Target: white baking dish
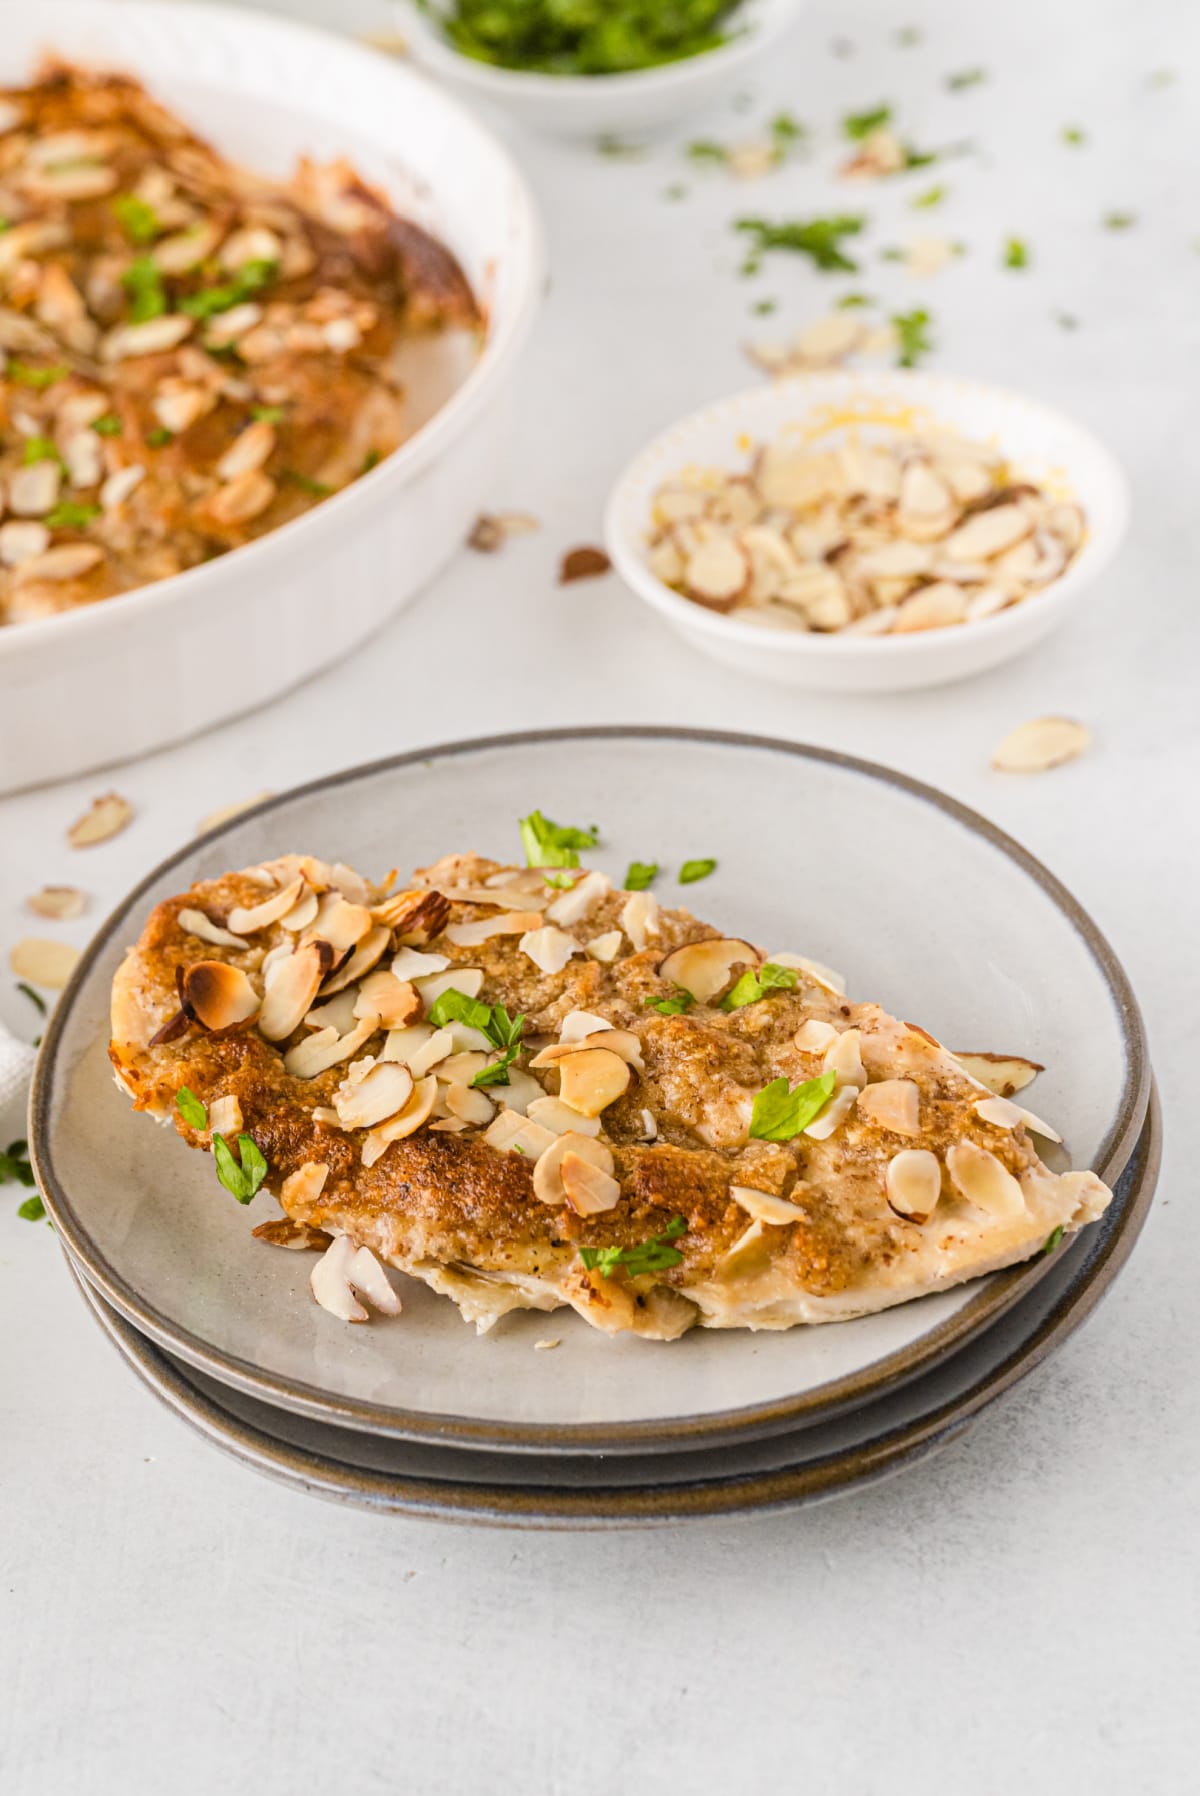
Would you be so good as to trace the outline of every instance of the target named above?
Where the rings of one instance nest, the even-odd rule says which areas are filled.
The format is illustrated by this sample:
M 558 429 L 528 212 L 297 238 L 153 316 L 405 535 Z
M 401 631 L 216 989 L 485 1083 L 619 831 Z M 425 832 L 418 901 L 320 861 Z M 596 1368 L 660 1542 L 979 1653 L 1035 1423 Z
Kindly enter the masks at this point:
M 0 73 L 7 83 L 26 79 L 44 49 L 131 71 L 221 150 L 261 171 L 285 175 L 303 150 L 322 158 L 345 154 L 407 214 L 438 234 L 458 256 L 487 313 L 486 343 L 466 380 L 407 444 L 347 490 L 273 533 L 198 568 L 63 617 L 0 629 L 0 792 L 64 776 L 155 749 L 264 702 L 352 649 L 414 595 L 453 554 L 485 500 L 506 417 L 504 397 L 542 289 L 541 233 L 528 191 L 512 160 L 491 135 L 419 74 L 338 37 L 247 10 L 149 0 L 41 0 L 31 8 L 6 7 Z

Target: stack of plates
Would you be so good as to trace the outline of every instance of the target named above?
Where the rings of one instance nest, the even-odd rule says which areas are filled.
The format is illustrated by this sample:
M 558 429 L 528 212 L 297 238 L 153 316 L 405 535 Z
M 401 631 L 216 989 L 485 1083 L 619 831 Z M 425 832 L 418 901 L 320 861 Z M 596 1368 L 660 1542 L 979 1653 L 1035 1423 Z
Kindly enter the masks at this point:
M 713 733 L 628 728 L 533 734 L 444 746 L 335 776 L 258 807 L 176 855 L 130 895 L 94 941 L 51 1024 L 34 1091 L 33 1147 L 40 1180 L 81 1293 L 122 1358 L 156 1396 L 213 1443 L 254 1468 L 318 1494 L 376 1509 L 529 1526 L 637 1525 L 800 1505 L 883 1478 L 950 1442 L 1084 1321 L 1129 1255 L 1154 1193 L 1161 1133 L 1140 1018 L 1124 973 L 1089 918 L 1043 867 L 980 818 L 937 793 L 880 768 L 806 747 Z M 717 858 L 718 870 L 699 894 L 659 894 L 771 945 L 789 943 L 848 973 L 852 991 L 920 1021 L 955 1047 L 1022 1053 L 1043 1064 L 1035 1106 L 1061 1127 L 1073 1164 L 1093 1166 L 1117 1191 L 1105 1217 L 1055 1253 L 1003 1274 L 858 1321 L 779 1334 L 695 1332 L 672 1344 L 602 1337 L 570 1313 L 513 1315 L 480 1340 L 447 1301 L 403 1280 L 404 1314 L 351 1329 L 316 1307 L 306 1293 L 311 1256 L 268 1249 L 249 1239 L 251 1218 L 219 1190 L 206 1161 L 139 1119 L 112 1086 L 106 1053 L 110 977 L 153 902 L 229 868 L 298 849 L 364 866 L 419 865 L 457 847 L 513 858 L 516 817 L 536 806 L 557 819 L 602 826 L 600 862 L 619 878 L 629 859 Z

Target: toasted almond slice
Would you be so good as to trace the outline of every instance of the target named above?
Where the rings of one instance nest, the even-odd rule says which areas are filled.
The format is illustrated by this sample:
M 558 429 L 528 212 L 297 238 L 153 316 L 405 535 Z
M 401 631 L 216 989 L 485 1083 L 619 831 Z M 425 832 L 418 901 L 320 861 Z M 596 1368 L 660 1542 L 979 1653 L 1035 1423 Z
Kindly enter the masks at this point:
M 22 562 L 17 569 L 15 576 L 18 582 L 57 582 L 77 579 L 94 569 L 104 560 L 105 552 L 100 545 L 84 543 L 66 543 L 49 548 L 42 554 Z
M 909 540 L 895 540 L 882 543 L 861 554 L 857 560 L 857 572 L 871 580 L 918 578 L 930 572 L 934 561 L 934 550 L 925 543 Z
M 1016 602 L 1016 595 L 1009 586 L 989 583 L 976 588 L 966 600 L 966 622 L 980 621 L 997 614 Z
M 400 982 L 409 982 L 429 978 L 446 970 L 450 965 L 449 957 L 441 954 L 429 954 L 410 947 L 404 947 L 397 952 L 391 963 L 391 972 Z
M 953 527 L 958 517 L 958 508 L 950 489 L 934 470 L 922 461 L 912 461 L 904 468 L 896 517 L 901 534 L 912 541 L 929 542 L 945 536 Z
M 858 1114 L 877 1126 L 905 1136 L 914 1137 L 920 1134 L 919 1111 L 919 1088 L 915 1082 L 905 1079 L 891 1079 L 868 1084 L 860 1091 L 857 1106 Z
M 384 925 L 375 925 L 368 930 L 351 955 L 323 984 L 321 996 L 329 996 L 345 989 L 370 972 L 376 965 L 390 945 L 392 932 Z M 415 1004 L 416 996 L 414 991 L 413 998 Z
M 561 1170 L 564 1159 L 571 1155 L 611 1177 L 614 1167 L 611 1151 L 604 1143 L 577 1132 L 568 1132 L 558 1136 L 541 1154 L 534 1168 L 533 1181 L 534 1194 L 543 1204 L 556 1205 L 567 1200 Z
M 324 1251 L 329 1247 L 332 1238 L 324 1231 L 296 1221 L 288 1215 L 259 1225 L 252 1230 L 252 1235 L 266 1244 L 292 1251 L 317 1250 Z M 320 1168 L 322 1172 L 328 1169 Z
M 805 363 L 815 366 L 833 366 L 843 361 L 858 349 L 863 333 L 862 321 L 849 310 L 842 310 L 821 317 L 803 329 L 794 340 L 793 349 Z
M 445 1116 L 429 1123 L 429 1132 L 457 1134 L 465 1132 L 469 1126 L 467 1122 L 457 1116 Z
M 186 1012 L 207 1031 L 218 1034 L 234 1031 L 250 1023 L 259 1014 L 260 1002 L 257 992 L 245 972 L 225 962 L 212 960 L 193 963 L 183 972 L 180 983 L 181 1001 Z
M 275 447 L 276 435 L 274 427 L 266 420 L 254 420 L 237 435 L 230 446 L 218 460 L 215 467 L 217 478 L 222 481 L 231 481 L 242 474 L 259 469 L 269 458 Z
M 322 980 L 330 965 L 330 950 L 326 942 L 306 942 L 283 956 L 268 969 L 264 961 L 264 995 L 258 1025 L 260 1033 L 268 1040 L 280 1041 L 292 1034 L 312 1006 Z
M 994 770 L 1011 773 L 1038 773 L 1066 764 L 1081 755 L 1090 745 L 1091 733 L 1083 723 L 1065 717 L 1047 716 L 1023 724 L 1006 736 L 993 752 L 991 762 Z
M 100 353 L 102 361 L 111 362 L 170 351 L 183 341 L 192 331 L 194 321 L 188 316 L 170 313 L 144 322 L 123 324 L 110 331 L 102 341 Z
M 29 896 L 26 901 L 27 908 L 37 915 L 54 920 L 71 920 L 83 914 L 87 904 L 87 896 L 81 889 L 70 886 L 44 886 L 41 890 Z
M 635 891 L 627 898 L 621 912 L 621 926 L 637 953 L 644 951 L 649 937 L 661 935 L 661 908 L 650 891 Z
M 829 1138 L 843 1122 L 859 1096 L 859 1088 L 851 1084 L 846 1084 L 837 1088 L 816 1118 L 802 1132 L 816 1141 Z
M 476 947 L 496 937 L 518 934 L 524 935 L 541 928 L 542 912 L 511 911 L 498 913 L 476 921 L 449 925 L 444 932 L 447 940 L 460 947 Z
M 547 925 L 525 933 L 521 938 L 519 948 L 543 973 L 552 976 L 561 972 L 573 956 L 581 953 L 582 949 L 574 937 L 554 925 Z
M 853 1086 L 860 1089 L 867 1084 L 867 1076 L 861 1054 L 861 1035 L 857 1029 L 852 1028 L 839 1033 L 824 1055 L 822 1070 L 835 1072 L 838 1087 Z
M 686 596 L 704 607 L 723 612 L 731 610 L 748 590 L 752 571 L 750 558 L 736 539 L 727 533 L 715 531 L 700 541 L 684 559 L 683 582 Z
M 349 1236 L 339 1234 L 313 1269 L 310 1278 L 310 1288 L 315 1299 L 321 1307 L 339 1319 L 348 1322 L 366 1322 L 369 1318 L 368 1311 L 356 1298 L 349 1282 L 349 1270 L 356 1253 L 355 1244 Z
M 987 561 L 1009 550 L 1030 534 L 1033 528 L 1033 520 L 1019 504 L 1010 503 L 994 506 L 971 515 L 962 525 L 945 538 L 942 547 L 945 554 L 958 561 Z
M 415 1024 L 391 1029 L 387 1036 L 381 1058 L 399 1060 L 408 1064 L 412 1055 L 433 1038 L 435 1032 L 431 1025 L 424 1023 Z
M 316 918 L 301 940 L 301 945 L 317 940 L 326 941 L 338 956 L 358 946 L 375 926 L 370 910 L 363 906 L 347 901 L 339 891 L 330 891 L 321 898 Z
M 558 1062 L 560 1081 L 560 1101 L 589 1118 L 598 1117 L 606 1107 L 617 1100 L 629 1086 L 631 1075 L 629 1064 L 617 1054 L 605 1048 L 585 1048 L 568 1054 Z
M 819 985 L 839 996 L 845 996 L 846 980 L 840 973 L 817 961 L 785 951 L 768 954 L 769 963 L 804 972 Z
M 832 1025 L 820 1019 L 810 1018 L 797 1030 L 793 1038 L 795 1045 L 804 1052 L 824 1054 L 836 1040 L 838 1032 Z
M 611 1030 L 613 1026 L 610 1021 L 596 1014 L 579 1008 L 568 1013 L 562 1020 L 559 1031 L 561 1042 L 580 1042 L 590 1035 Z
M 80 957 L 80 950 L 65 943 L 32 937 L 22 939 L 13 945 L 9 957 L 11 970 L 17 977 L 33 984 L 55 990 L 62 989 L 68 982 Z
M 230 929 L 241 935 L 253 934 L 279 920 L 293 908 L 303 892 L 305 884 L 303 878 L 297 878 L 276 892 L 269 898 L 252 907 L 236 906 L 230 910 L 228 920 Z
M 186 933 L 213 945 L 226 946 L 244 950 L 251 946 L 247 941 L 217 924 L 203 912 L 191 907 L 185 907 L 177 913 L 176 922 Z
M 613 1176 L 575 1152 L 568 1152 L 562 1156 L 559 1173 L 566 1201 L 578 1215 L 585 1216 L 611 1211 L 618 1203 L 621 1192 L 620 1184 Z
M 997 1096 L 1008 1098 L 1028 1086 L 1045 1067 L 1022 1056 L 1003 1055 L 979 1051 L 955 1051 L 952 1055 L 968 1076 Z
M 451 910 L 450 902 L 438 891 L 424 890 L 410 890 L 395 894 L 375 907 L 375 920 L 389 924 L 395 932 L 397 941 L 401 946 L 422 947 L 443 931 L 449 919 Z
M 1021 1125 L 1050 1141 L 1061 1143 L 1062 1138 L 1053 1128 L 1031 1112 L 1003 1097 L 991 1096 L 976 1101 L 974 1107 L 977 1115 L 985 1122 L 995 1127 L 1010 1131 Z
M 511 1108 L 505 1107 L 499 1111 L 482 1138 L 497 1151 L 520 1153 L 534 1161 L 551 1146 L 556 1138 L 555 1133 Z
M 358 993 L 346 990 L 318 1004 L 303 1018 L 305 1027 L 311 1029 L 334 1028 L 341 1036 L 353 1031 L 359 1021 L 376 1014 L 370 1004 L 365 1004 L 360 1015 L 356 1008 Z
M 480 1052 L 488 1056 L 493 1050 L 493 1045 L 487 1035 L 481 1031 L 459 1020 L 452 1020 L 447 1026 L 452 1037 L 455 1053 L 469 1053 Z
M 482 1090 L 473 1089 L 466 1083 L 452 1083 L 447 1086 L 444 1096 L 446 1107 L 452 1115 L 471 1125 L 486 1126 L 495 1114 L 493 1105 Z
M 487 1049 L 457 1052 L 441 1059 L 436 1066 L 436 1075 L 443 1084 L 466 1084 L 489 1064 L 491 1053 L 489 1044 Z
M 565 1057 L 582 1049 L 602 1049 L 613 1053 L 640 1072 L 644 1071 L 640 1041 L 632 1031 L 614 1029 L 606 1024 L 604 1028 L 590 1035 L 570 1040 L 562 1040 L 545 1048 L 529 1063 L 533 1069 L 561 1062 Z
M 592 939 L 586 946 L 586 952 L 589 957 L 604 964 L 609 964 L 616 959 L 620 949 L 622 938 L 622 930 L 612 930 Z
M 306 1080 L 314 1078 L 331 1067 L 347 1060 L 368 1042 L 379 1026 L 375 1017 L 367 1017 L 349 1032 L 340 1035 L 335 1027 L 322 1027 L 284 1054 L 284 1068 L 291 1076 Z
M 447 971 L 428 977 L 413 978 L 412 982 L 427 1009 L 431 1008 L 438 998 L 447 990 L 456 990 L 468 997 L 477 998 L 485 981 L 482 969 L 463 967 L 451 967 Z
M 558 1098 L 543 1096 L 528 1102 L 527 1109 L 528 1117 L 553 1134 L 559 1136 L 569 1133 L 577 1133 L 594 1137 L 600 1134 L 600 1123 L 598 1118 L 589 1118 L 574 1110 Z
M 290 933 L 299 934 L 310 926 L 318 914 L 319 904 L 317 894 L 310 889 L 305 889 L 296 904 L 279 919 L 280 927 Z
M 962 588 L 948 581 L 938 581 L 918 590 L 899 604 L 891 628 L 893 635 L 947 627 L 965 622 L 967 615 L 966 599 Z
M 208 814 L 197 826 L 196 834 L 204 834 L 248 810 L 274 795 L 271 790 L 264 790 L 251 797 L 222 806 Z
M 741 939 L 716 937 L 685 945 L 672 951 L 659 963 L 658 972 L 663 979 L 690 992 L 699 1003 L 708 1003 L 717 997 L 730 984 L 735 968 L 755 968 L 762 963 L 761 953 L 749 943 Z
M 891 1208 L 905 1219 L 920 1223 L 927 1221 L 936 1207 L 941 1191 L 941 1168 L 935 1155 L 927 1149 L 905 1149 L 893 1156 L 889 1162 L 885 1178 L 887 1199 Z
M 1024 1196 L 1019 1182 L 995 1155 L 971 1142 L 960 1142 L 951 1147 L 946 1155 L 946 1165 L 956 1189 L 969 1202 L 991 1215 L 1002 1218 L 1016 1217 L 1025 1211 Z
M 774 1194 L 767 1193 L 754 1188 L 732 1185 L 730 1189 L 730 1197 L 757 1222 L 780 1226 L 784 1226 L 804 1217 L 805 1213 L 801 1208 Z
M 362 1164 L 368 1168 L 377 1162 L 392 1142 L 409 1136 L 426 1123 L 431 1115 L 438 1091 L 437 1082 L 433 1077 L 420 1079 L 414 1086 L 412 1096 L 402 1110 L 369 1133 L 362 1147 Z
M 344 1129 L 372 1129 L 404 1109 L 414 1091 L 414 1081 L 407 1067 L 398 1062 L 379 1060 L 368 1057 L 351 1065 L 346 1077 L 336 1088 L 332 1104 Z
M 66 834 L 71 847 L 80 848 L 98 844 L 111 838 L 122 831 L 133 820 L 134 810 L 128 801 L 115 793 L 108 793 L 94 800 L 90 810 L 73 824 Z
M 585 920 L 599 903 L 612 889 L 612 882 L 606 875 L 598 871 L 587 872 L 569 891 L 564 891 L 549 904 L 545 913 L 550 923 L 564 927 L 570 927 Z
M 355 999 L 355 1016 L 365 1016 L 369 1011 L 377 1015 L 381 1026 L 389 1030 L 396 1030 L 416 1021 L 422 1012 L 422 1003 L 412 983 L 399 981 L 392 972 L 380 970 L 369 974 L 363 981 Z
M 371 1305 L 382 1313 L 393 1316 L 401 1313 L 402 1307 L 401 1299 L 389 1282 L 383 1267 L 369 1248 L 360 1246 L 350 1262 L 349 1279 L 350 1285 L 369 1301 Z
M 418 1025 L 414 1027 L 391 1031 L 384 1054 L 387 1059 L 400 1059 L 408 1065 L 415 1078 L 422 1079 L 453 1052 L 454 1040 L 452 1032 L 448 1029 L 433 1030 L 427 1025 Z

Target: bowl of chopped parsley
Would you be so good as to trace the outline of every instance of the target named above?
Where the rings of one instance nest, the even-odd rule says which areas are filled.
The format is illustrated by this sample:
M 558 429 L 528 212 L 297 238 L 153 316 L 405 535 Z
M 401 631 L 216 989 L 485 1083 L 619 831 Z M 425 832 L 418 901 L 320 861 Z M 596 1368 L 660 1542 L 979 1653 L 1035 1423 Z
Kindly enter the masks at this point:
M 414 59 L 436 76 L 482 100 L 499 104 L 535 128 L 576 137 L 650 131 L 672 123 L 708 103 L 759 59 L 791 23 L 802 0 L 396 0 L 401 32 Z

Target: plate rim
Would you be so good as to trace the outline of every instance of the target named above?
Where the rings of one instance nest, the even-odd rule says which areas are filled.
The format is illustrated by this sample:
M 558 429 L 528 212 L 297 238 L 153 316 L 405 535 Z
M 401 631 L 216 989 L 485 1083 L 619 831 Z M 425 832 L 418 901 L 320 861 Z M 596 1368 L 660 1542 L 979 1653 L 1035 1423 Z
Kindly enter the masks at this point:
M 967 1389 L 930 1410 L 867 1439 L 796 1466 L 648 1487 L 555 1488 L 544 1485 L 487 1485 L 344 1466 L 322 1454 L 280 1442 L 251 1423 L 225 1413 L 152 1343 L 106 1303 L 63 1249 L 68 1271 L 93 1319 L 140 1383 L 173 1415 L 228 1458 L 287 1487 L 349 1507 L 418 1519 L 541 1531 L 628 1529 L 791 1511 L 869 1488 L 934 1455 L 968 1430 L 977 1419 L 1045 1361 L 1091 1316 L 1129 1259 L 1149 1213 L 1161 1169 L 1163 1138 L 1160 1098 L 1152 1082 L 1146 1120 L 1134 1149 L 1144 1151 L 1122 1218 L 1093 1261 L 1086 1261 L 1033 1331 Z
M 1106 938 L 1079 902 L 1039 860 L 991 821 L 942 791 L 897 770 L 836 750 L 756 734 L 664 725 L 617 724 L 561 727 L 496 734 L 422 747 L 329 773 L 265 799 L 182 845 L 147 872 L 110 913 L 87 945 L 51 1017 L 36 1064 L 30 1098 L 29 1137 L 32 1166 L 55 1225 L 101 1295 L 141 1333 L 217 1381 L 325 1422 L 417 1441 L 528 1453 L 653 1452 L 668 1446 L 699 1448 L 781 1432 L 843 1412 L 930 1370 L 1016 1303 L 1047 1270 L 1040 1256 L 993 1275 L 977 1294 L 935 1330 L 858 1370 L 785 1398 L 705 1414 L 618 1423 L 535 1423 L 406 1410 L 333 1394 L 223 1351 L 165 1316 L 130 1284 L 86 1233 L 55 1170 L 50 1114 L 59 1045 L 71 1013 L 99 958 L 153 885 L 241 826 L 294 802 L 424 763 L 492 750 L 618 738 L 758 750 L 842 768 L 926 802 L 1007 856 L 1049 897 L 1083 941 L 1108 986 L 1125 1052 L 1124 1084 L 1116 1113 L 1092 1166 L 1109 1184 L 1119 1177 L 1140 1136 L 1149 1102 L 1150 1070 L 1144 1025 L 1129 979 Z

